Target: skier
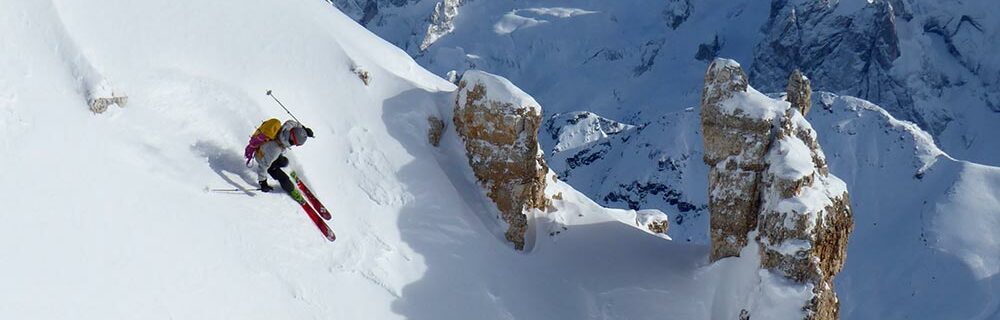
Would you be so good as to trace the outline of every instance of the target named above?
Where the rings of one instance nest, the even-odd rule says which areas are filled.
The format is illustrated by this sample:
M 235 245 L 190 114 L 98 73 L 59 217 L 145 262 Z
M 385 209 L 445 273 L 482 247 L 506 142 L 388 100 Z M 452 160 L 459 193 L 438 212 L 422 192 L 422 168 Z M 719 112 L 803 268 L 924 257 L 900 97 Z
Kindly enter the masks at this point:
M 248 165 L 251 160 L 255 160 L 257 164 L 256 170 L 261 191 L 268 192 L 274 190 L 267 182 L 268 175 L 278 181 L 282 189 L 298 202 L 302 204 L 306 201 L 285 172 L 281 169 L 289 165 L 289 159 L 282 154 L 292 146 L 302 146 L 308 137 L 314 137 L 313 131 L 294 120 L 289 120 L 281 124 L 279 119 L 268 119 L 253 134 L 245 150 L 245 156 Z

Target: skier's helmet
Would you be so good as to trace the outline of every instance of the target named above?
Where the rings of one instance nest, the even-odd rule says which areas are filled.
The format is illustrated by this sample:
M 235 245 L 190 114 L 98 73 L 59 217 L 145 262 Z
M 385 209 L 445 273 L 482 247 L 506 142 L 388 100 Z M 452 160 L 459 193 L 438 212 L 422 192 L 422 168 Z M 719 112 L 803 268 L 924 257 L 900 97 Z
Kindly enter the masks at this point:
M 296 127 L 291 130 L 289 136 L 289 141 L 292 145 L 299 146 L 303 145 L 308 137 L 307 131 L 302 127 Z

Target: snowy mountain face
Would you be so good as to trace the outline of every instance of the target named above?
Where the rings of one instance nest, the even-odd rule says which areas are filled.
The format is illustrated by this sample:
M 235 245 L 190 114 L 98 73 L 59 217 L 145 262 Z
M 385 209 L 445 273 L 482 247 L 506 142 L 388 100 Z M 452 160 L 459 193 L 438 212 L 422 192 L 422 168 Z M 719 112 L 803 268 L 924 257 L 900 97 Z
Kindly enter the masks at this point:
M 860 1 L 773 1 L 770 17 L 764 26 L 765 38 L 756 46 L 751 78 L 769 92 L 781 90 L 787 73 L 798 67 L 813 81 L 813 85 L 823 90 L 860 97 L 878 104 L 900 119 L 912 121 L 933 135 L 943 148 L 958 157 L 987 164 L 1000 164 L 996 125 L 1000 120 L 1000 61 L 993 52 L 1000 37 L 1000 20 L 985 13 L 997 4 L 992 1 L 936 1 L 897 0 L 893 1 L 875 1 L 870 4 Z
M 910 123 L 895 120 L 887 112 L 872 104 L 858 99 L 822 93 L 814 101 L 815 111 L 809 116 L 825 149 L 831 170 L 847 182 L 855 212 L 855 228 L 848 250 L 848 257 L 844 271 L 836 278 L 843 316 L 848 319 L 889 318 L 931 318 L 992 319 L 1000 315 L 995 292 L 998 279 L 995 271 L 985 271 L 998 256 L 995 237 L 984 230 L 1000 227 L 1000 212 L 996 207 L 1000 169 L 952 159 L 934 146 L 931 136 Z M 909 301 L 902 305 L 871 307 L 871 301 Z
M 325 0 L 330 4 L 355 20 L 360 24 L 372 30 L 378 30 L 379 35 L 394 42 L 398 46 L 409 52 L 417 52 L 425 50 L 439 38 L 454 30 L 454 20 L 460 8 L 465 1 L 457 0 L 432 1 L 428 0 Z
M 479 69 L 501 75 L 529 91 L 544 107 L 548 114 L 587 110 L 614 119 L 629 119 L 641 111 L 652 116 L 697 105 L 700 88 L 699 82 L 706 64 L 695 61 L 700 45 L 706 47 L 703 60 L 707 62 L 719 53 L 745 61 L 751 61 L 757 32 L 741 25 L 761 25 L 767 20 L 767 7 L 756 7 L 729 1 L 707 1 L 705 6 L 714 6 L 717 10 L 696 10 L 686 1 L 670 1 L 654 4 L 636 1 L 588 1 L 584 3 L 569 1 L 542 2 L 478 1 L 460 1 L 451 20 L 455 28 L 421 51 L 429 29 L 441 29 L 431 25 L 435 4 L 447 5 L 449 1 L 422 1 L 387 10 L 381 22 L 366 27 L 410 53 L 422 65 L 441 76 L 452 70 Z M 714 41 L 732 37 L 724 47 Z M 728 20 L 737 21 L 727 27 L 720 22 Z M 661 92 L 661 96 L 653 97 L 652 92 Z
M 957 157 L 987 164 L 1000 164 L 1000 148 L 995 125 L 1000 119 L 1000 61 L 992 52 L 1000 36 L 1000 20 L 986 14 L 995 5 L 992 0 L 956 1 L 907 0 L 851 1 L 788 0 L 758 1 L 703 1 L 673 0 L 653 3 L 638 1 L 595 2 L 591 1 L 522 2 L 484 1 L 439 1 L 449 14 L 443 20 L 431 1 L 412 2 L 402 6 L 391 6 L 376 25 L 367 24 L 369 29 L 409 52 L 420 64 L 441 75 L 451 70 L 481 69 L 508 77 L 535 95 L 551 114 L 587 110 L 614 119 L 643 123 L 661 114 L 697 105 L 697 88 L 703 68 L 715 56 L 729 57 L 747 63 L 751 78 L 765 93 L 782 90 L 789 72 L 800 68 L 819 90 L 855 96 L 880 104 L 897 118 L 915 122 L 934 136 L 939 145 Z
M 349 16 L 360 24 L 364 26 L 368 25 L 375 17 L 384 18 L 386 9 L 405 6 L 411 1 L 405 0 L 326 0 L 327 2 L 341 10 L 345 14 Z

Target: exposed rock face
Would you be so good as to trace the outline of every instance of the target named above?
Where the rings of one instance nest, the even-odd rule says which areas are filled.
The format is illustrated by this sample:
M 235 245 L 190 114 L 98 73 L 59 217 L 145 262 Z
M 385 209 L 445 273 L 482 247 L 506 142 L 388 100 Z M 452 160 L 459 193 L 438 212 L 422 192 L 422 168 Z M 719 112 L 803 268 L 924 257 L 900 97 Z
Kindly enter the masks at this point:
M 407 5 L 410 2 L 415 2 L 417 1 L 399 0 L 325 0 L 361 24 L 367 26 L 380 12 L 380 8 L 391 7 L 399 7 Z
M 452 32 L 455 27 L 453 22 L 458 13 L 458 8 L 463 4 L 464 0 L 442 0 L 436 4 L 434 10 L 429 19 L 426 35 L 420 46 L 420 50 L 424 51 L 440 38 L 445 35 Z
M 762 257 L 761 261 L 762 267 L 777 271 L 796 281 L 813 284 L 814 298 L 806 305 L 807 319 L 838 319 L 839 304 L 833 288 L 833 277 L 842 269 L 846 256 L 848 237 L 853 227 L 853 222 L 846 184 L 829 173 L 822 150 L 816 141 L 815 132 L 797 109 L 789 108 L 775 133 L 774 141 L 767 157 L 769 168 L 762 179 L 763 202 L 759 218 L 758 234 Z
M 116 105 L 120 107 L 124 107 L 127 102 L 127 96 L 112 96 L 110 97 L 98 97 L 91 100 L 89 104 L 91 111 L 95 113 L 102 113 L 107 110 L 108 106 Z
M 355 65 L 351 67 L 352 74 L 353 72 L 362 82 L 366 86 L 370 85 L 371 79 L 370 73 L 366 70 L 365 69 L 360 67 L 360 66 Z
M 772 0 L 770 18 L 765 26 L 766 39 L 757 45 L 751 78 L 767 91 L 778 91 L 789 73 L 798 68 L 811 75 L 817 86 L 832 91 L 841 92 L 877 102 L 898 117 L 916 122 L 926 128 L 923 118 L 913 108 L 914 103 L 905 84 L 892 77 L 890 70 L 900 54 L 899 39 L 897 34 L 894 7 L 888 2 L 883 0 L 873 1 L 860 10 L 853 12 L 838 9 L 843 3 L 826 1 Z
M 443 120 L 437 117 L 428 117 L 429 130 L 428 133 L 428 138 L 429 142 L 432 146 L 438 147 L 445 128 L 445 124 Z
M 669 228 L 669 217 L 664 213 L 659 210 L 653 209 L 648 209 L 644 210 L 640 210 L 636 212 L 636 225 L 650 233 L 669 238 L 668 234 Z
M 693 6 L 689 0 L 669 0 L 666 5 L 663 11 L 664 20 L 665 20 L 671 29 L 677 29 L 681 24 L 687 20 L 691 13 Z
M 786 89 L 787 95 L 786 100 L 791 103 L 792 107 L 798 109 L 803 116 L 807 115 L 811 106 L 812 91 L 809 79 L 796 68 L 789 77 Z
M 747 233 L 756 227 L 760 202 L 758 189 L 763 171 L 767 168 L 764 158 L 768 148 L 773 118 L 760 118 L 749 116 L 740 109 L 727 105 L 737 93 L 745 93 L 748 88 L 747 76 L 736 61 L 715 59 L 706 74 L 701 106 L 701 116 L 704 144 L 704 161 L 709 167 L 709 191 L 710 235 L 712 246 L 711 261 L 737 255 L 747 242 Z
M 697 52 L 695 55 L 695 59 L 702 61 L 708 62 L 712 60 L 718 56 L 718 52 L 723 48 L 723 44 L 720 40 L 717 34 L 713 39 L 711 43 L 706 43 L 700 44 Z
M 541 108 L 532 98 L 505 79 L 494 75 L 474 70 L 466 71 L 459 83 L 453 121 L 459 134 L 464 140 L 470 164 L 479 182 L 486 188 L 487 194 L 497 206 L 503 221 L 507 223 L 506 239 L 514 243 L 516 249 L 523 251 L 527 221 L 524 211 L 532 209 L 545 210 L 547 202 L 544 193 L 546 182 L 544 178 L 548 170 L 538 143 L 538 132 L 541 122 Z
M 842 268 L 846 257 L 847 241 L 853 225 L 846 184 L 830 174 L 815 132 L 799 110 L 808 111 L 808 81 L 798 73 L 790 77 L 788 99 L 792 104 L 770 99 L 749 87 L 745 75 L 736 62 L 717 58 L 710 66 L 705 78 L 705 87 L 702 103 L 702 122 L 705 145 L 705 161 L 709 166 L 709 207 L 711 218 L 712 261 L 731 256 L 736 256 L 747 242 L 748 232 L 756 230 L 761 259 L 761 266 L 795 281 L 812 285 L 813 293 L 811 300 L 802 302 L 806 319 L 838 319 L 839 304 L 833 286 L 833 278 Z

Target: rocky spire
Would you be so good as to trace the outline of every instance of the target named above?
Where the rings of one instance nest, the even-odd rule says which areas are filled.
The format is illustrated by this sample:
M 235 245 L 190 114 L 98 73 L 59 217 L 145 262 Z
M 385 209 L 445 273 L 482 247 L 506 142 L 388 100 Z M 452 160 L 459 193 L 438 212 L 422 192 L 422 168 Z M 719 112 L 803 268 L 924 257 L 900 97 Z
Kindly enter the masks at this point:
M 809 79 L 804 75 L 803 75 L 799 69 L 796 69 L 790 74 L 786 90 L 787 95 L 786 100 L 791 103 L 792 107 L 798 109 L 803 116 L 807 115 L 811 107 L 811 96 L 812 92 Z
M 842 268 L 846 257 L 847 241 L 854 224 L 846 184 L 829 172 L 823 152 L 817 141 L 816 133 L 802 115 L 808 111 L 810 91 L 807 78 L 793 72 L 789 85 L 789 103 L 768 98 L 748 86 L 745 75 L 736 62 L 717 58 L 710 66 L 705 78 L 701 115 L 705 149 L 705 161 L 709 166 L 709 202 L 712 248 L 711 261 L 739 254 L 748 241 L 748 234 L 755 234 L 760 256 L 760 267 L 812 287 L 812 297 L 803 303 L 804 319 L 838 319 L 839 305 L 833 286 L 833 278 Z M 751 306 L 747 306 L 747 315 L 755 314 Z
M 504 236 L 519 250 L 523 250 L 525 245 L 525 235 L 528 225 L 525 210 L 537 209 L 544 210 L 547 204 L 544 192 L 546 186 L 545 175 L 549 172 L 538 142 L 538 133 L 541 123 L 541 108 L 536 101 L 504 78 L 476 70 L 465 71 L 461 79 L 456 99 L 453 122 L 458 133 L 464 141 L 470 164 L 477 179 L 499 210 L 502 220 L 509 226 Z
M 701 118 L 704 146 L 704 161 L 709 167 L 709 185 L 710 235 L 712 246 L 710 261 L 732 256 L 738 256 L 740 251 L 747 243 L 747 234 L 756 227 L 760 203 L 758 189 L 762 171 L 767 167 L 764 160 L 772 127 L 770 119 L 755 117 L 738 106 L 728 103 L 736 95 L 746 93 L 748 86 L 747 77 L 739 64 L 731 60 L 717 59 L 710 64 L 706 77 L 701 104 Z

